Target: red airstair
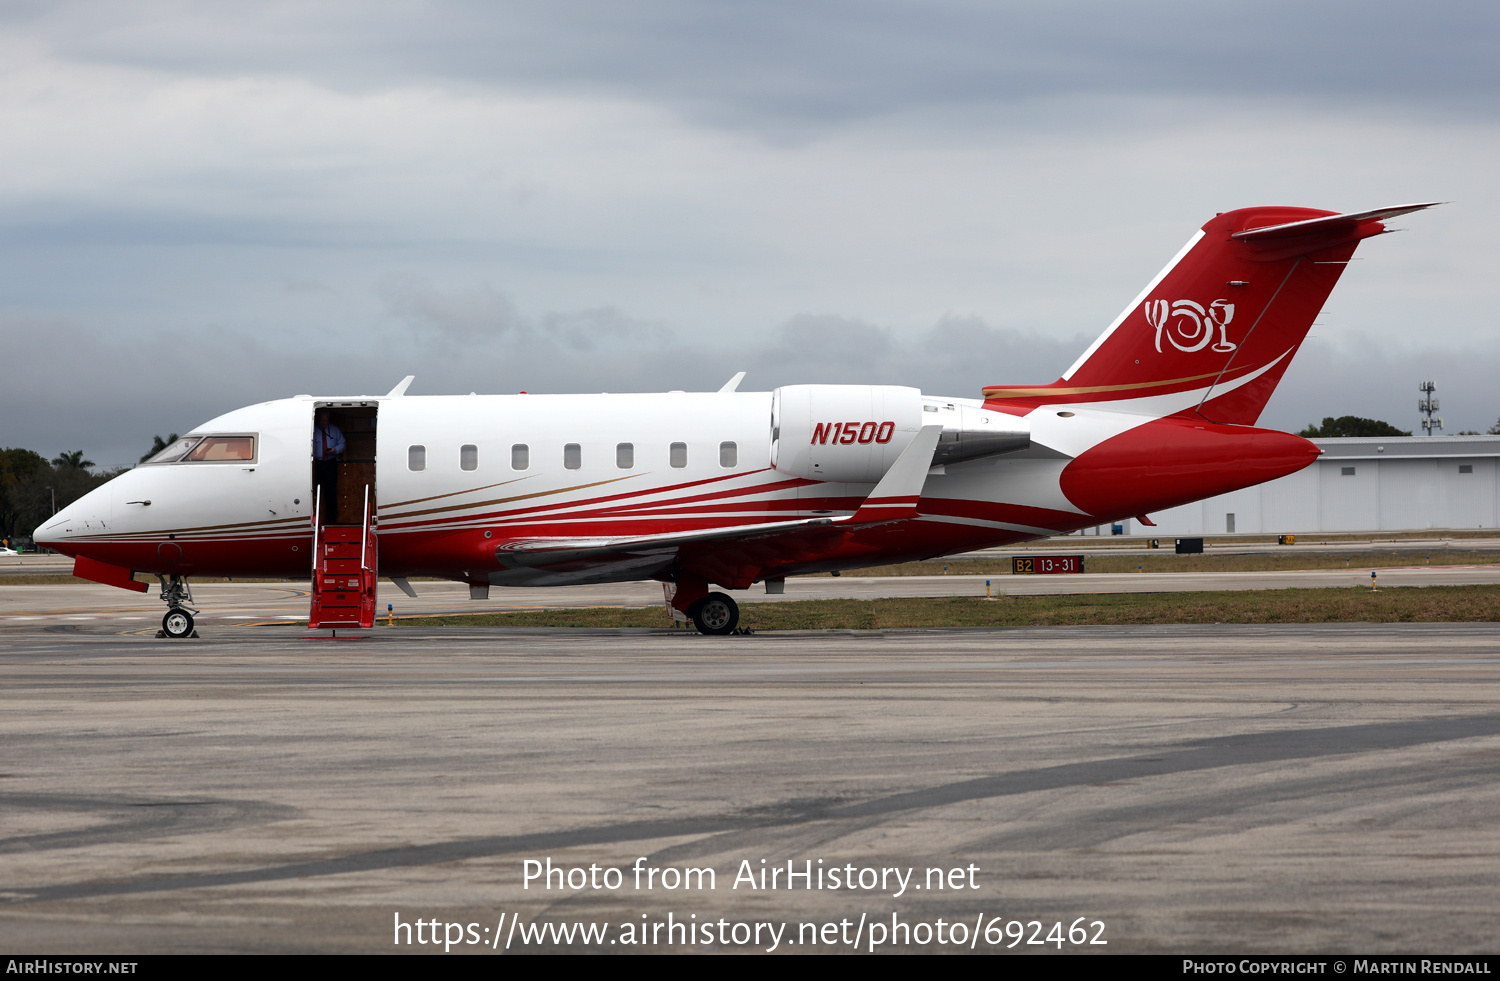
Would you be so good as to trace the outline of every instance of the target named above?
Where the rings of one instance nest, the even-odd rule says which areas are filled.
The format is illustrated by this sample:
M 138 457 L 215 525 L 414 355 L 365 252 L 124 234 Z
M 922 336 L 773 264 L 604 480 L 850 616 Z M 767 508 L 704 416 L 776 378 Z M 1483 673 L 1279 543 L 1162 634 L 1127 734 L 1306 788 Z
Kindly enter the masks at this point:
M 321 488 L 315 504 L 312 583 L 309 628 L 373 627 L 376 607 L 376 544 L 369 490 L 366 485 L 363 520 L 361 525 L 321 525 Z

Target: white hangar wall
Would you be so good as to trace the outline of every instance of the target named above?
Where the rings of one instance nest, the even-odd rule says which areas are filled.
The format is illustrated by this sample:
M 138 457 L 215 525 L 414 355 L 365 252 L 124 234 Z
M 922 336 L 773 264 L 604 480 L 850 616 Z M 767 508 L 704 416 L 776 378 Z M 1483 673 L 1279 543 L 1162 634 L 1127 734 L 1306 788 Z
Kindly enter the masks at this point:
M 1336 438 L 1312 440 L 1324 451 L 1316 463 L 1295 474 L 1265 484 L 1149 515 L 1158 526 L 1150 529 L 1133 520 L 1122 523 L 1126 534 L 1172 537 L 1241 533 L 1270 534 L 1328 532 L 1400 531 L 1431 529 L 1489 529 L 1500 527 L 1500 436 L 1438 436 L 1382 438 Z

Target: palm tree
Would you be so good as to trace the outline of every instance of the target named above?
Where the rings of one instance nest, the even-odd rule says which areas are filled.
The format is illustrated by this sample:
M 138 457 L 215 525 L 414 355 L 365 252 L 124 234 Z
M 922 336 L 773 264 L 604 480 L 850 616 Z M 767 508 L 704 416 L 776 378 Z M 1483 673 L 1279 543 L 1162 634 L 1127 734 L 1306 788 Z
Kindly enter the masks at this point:
M 140 462 L 144 462 L 157 454 L 179 439 L 179 434 L 173 433 L 164 439 L 158 434 L 153 437 L 154 443 L 151 450 L 140 458 Z
M 64 452 L 51 461 L 54 466 L 65 469 L 69 468 L 73 469 L 86 470 L 96 465 L 93 461 L 83 459 L 83 450 Z

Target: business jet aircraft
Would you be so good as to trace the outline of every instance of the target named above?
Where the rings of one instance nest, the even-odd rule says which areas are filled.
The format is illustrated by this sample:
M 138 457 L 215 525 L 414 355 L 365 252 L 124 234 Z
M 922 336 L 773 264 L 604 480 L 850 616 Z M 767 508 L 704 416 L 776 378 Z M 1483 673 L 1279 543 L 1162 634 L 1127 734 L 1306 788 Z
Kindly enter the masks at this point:
M 1045 537 L 1164 509 L 1282 477 L 1312 464 L 1320 450 L 1303 438 L 1253 426 L 1360 240 L 1385 232 L 1384 220 L 1432 206 L 1430 202 L 1347 214 L 1297 208 L 1259 207 L 1219 214 L 1206 224 L 1055 383 L 986 387 L 981 398 L 939 397 L 901 386 L 790 385 L 765 394 L 736 391 L 742 372 L 716 393 L 406 397 L 410 376 L 384 397 L 288 398 L 239 409 L 209 421 L 149 460 L 67 507 L 34 534 L 38 543 L 73 556 L 77 576 L 145 593 L 137 572 L 159 577 L 169 638 L 194 633 L 188 576 L 312 578 L 311 627 L 372 626 L 377 572 L 414 596 L 408 577 L 431 576 L 467 582 L 472 598 L 487 598 L 491 586 L 537 586 L 655 579 L 675 586 L 669 604 L 705 634 L 729 634 L 738 624 L 736 601 L 709 587 L 781 589 L 786 576 L 914 560 Z M 314 417 L 323 408 L 346 437 L 335 495 L 324 500 L 312 474 Z

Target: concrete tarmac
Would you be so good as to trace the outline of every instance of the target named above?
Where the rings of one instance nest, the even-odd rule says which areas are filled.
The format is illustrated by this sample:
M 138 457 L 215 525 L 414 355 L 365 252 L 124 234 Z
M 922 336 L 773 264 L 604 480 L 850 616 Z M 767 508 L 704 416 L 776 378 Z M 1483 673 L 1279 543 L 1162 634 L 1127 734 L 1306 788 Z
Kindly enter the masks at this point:
M 966 950 L 1013 920 L 1027 939 L 1075 924 L 1108 944 L 1063 949 L 1116 952 L 1493 952 L 1500 911 L 1500 626 L 1489 624 L 1119 627 L 789 634 L 726 638 L 634 631 L 387 630 L 360 640 L 303 639 L 303 630 L 258 628 L 211 631 L 201 641 L 157 642 L 126 623 L 26 621 L 0 631 L 6 709 L 0 718 L 0 946 L 28 952 L 429 952 L 414 921 L 474 924 L 453 950 L 493 954 L 492 938 L 506 932 L 512 949 L 583 949 L 582 943 L 520 943 L 536 922 L 607 924 L 602 950 L 665 949 L 661 926 L 645 946 L 622 945 L 624 925 L 717 924 L 697 950 L 769 949 L 771 934 L 737 945 L 734 923 L 788 923 L 779 951 L 843 951 L 895 920 L 917 930 L 891 950 Z M 738 873 L 785 867 L 872 871 L 861 889 L 751 889 Z M 619 888 L 524 888 L 525 861 L 564 867 L 622 870 Z M 713 870 L 715 888 L 633 888 L 635 864 Z M 888 871 L 911 871 L 903 894 Z
M 739 603 L 845 598 L 864 599 L 986 595 L 986 582 L 995 595 L 1193 591 L 1370 586 L 1370 569 L 1337 569 L 1293 572 L 1102 574 L 1011 576 L 812 577 L 788 579 L 785 594 L 767 595 L 761 586 L 733 594 Z M 466 585 L 448 582 L 414 583 L 418 598 L 405 597 L 389 580 L 379 583 L 377 607 L 383 617 L 389 603 L 397 616 L 424 616 L 454 613 L 501 612 L 506 610 L 612 606 L 644 607 L 665 605 L 659 582 L 532 588 L 492 587 L 489 601 L 470 601 Z M 150 594 L 137 594 L 114 587 L 90 584 L 0 586 L 0 629 L 34 622 L 148 624 L 158 623 L 165 612 L 154 587 Z M 192 584 L 199 615 L 199 628 L 256 625 L 268 621 L 305 622 L 308 614 L 308 586 L 304 583 L 243 583 L 204 582 Z M 1379 568 L 1376 572 L 1381 586 L 1500 584 L 1499 565 Z

